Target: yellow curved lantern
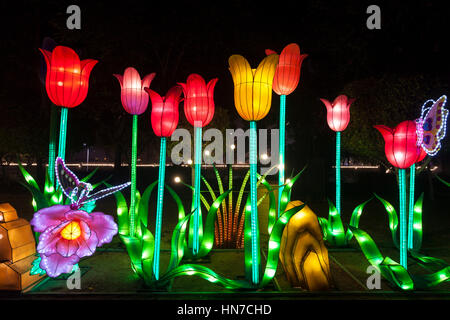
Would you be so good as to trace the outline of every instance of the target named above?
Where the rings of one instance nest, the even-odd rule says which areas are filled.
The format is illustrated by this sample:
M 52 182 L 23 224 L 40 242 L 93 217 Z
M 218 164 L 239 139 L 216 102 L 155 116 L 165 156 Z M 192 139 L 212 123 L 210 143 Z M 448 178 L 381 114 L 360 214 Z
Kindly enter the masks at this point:
M 262 60 L 257 69 L 252 69 L 246 59 L 240 55 L 232 55 L 229 59 L 229 67 L 234 83 L 234 95 L 236 110 L 243 119 L 249 121 L 257 121 L 263 119 L 270 110 L 272 98 L 272 86 L 275 73 L 279 58 L 277 54 L 271 54 Z

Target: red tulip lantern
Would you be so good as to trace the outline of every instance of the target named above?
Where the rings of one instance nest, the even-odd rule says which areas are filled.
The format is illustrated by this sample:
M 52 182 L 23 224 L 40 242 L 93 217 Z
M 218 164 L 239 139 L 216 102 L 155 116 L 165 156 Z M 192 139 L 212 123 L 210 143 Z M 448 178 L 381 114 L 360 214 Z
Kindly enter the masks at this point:
M 145 76 L 142 81 L 141 78 L 137 70 L 129 66 L 125 71 L 123 76 L 118 74 L 113 74 L 119 81 L 121 88 L 121 101 L 124 108 L 127 112 L 133 116 L 132 129 L 132 142 L 131 165 L 131 196 L 129 212 L 130 212 L 129 219 L 129 235 L 133 237 L 135 230 L 135 217 L 136 213 L 135 209 L 136 201 L 136 172 L 137 152 L 138 116 L 146 111 L 148 105 L 149 97 L 147 93 L 144 89 L 149 87 L 156 74 L 152 73 Z
M 278 62 L 273 79 L 273 91 L 279 95 L 280 95 L 280 111 L 279 134 L 279 185 L 281 186 L 279 190 L 279 197 L 278 216 L 280 216 L 282 207 L 281 202 L 283 201 L 282 192 L 285 181 L 284 172 L 285 174 L 285 133 L 286 101 L 286 96 L 292 93 L 296 88 L 299 82 L 301 65 L 303 61 L 307 56 L 306 54 L 301 55 L 299 46 L 295 43 L 291 43 L 284 48 L 279 56 Z M 276 54 L 276 52 L 266 48 L 266 55 Z
M 89 77 L 92 70 L 98 61 L 91 59 L 87 59 L 80 61 L 79 56 L 71 48 L 63 46 L 56 46 L 52 52 L 43 49 L 39 49 L 43 55 L 47 64 L 46 83 L 46 90 L 50 99 L 55 105 L 67 108 L 72 108 L 77 106 L 84 101 L 88 93 Z
M 204 79 L 199 74 L 191 74 L 188 78 L 186 83 L 179 83 L 183 89 L 184 97 L 184 109 L 187 120 L 195 127 L 203 127 L 209 124 L 213 117 L 214 113 L 214 105 L 213 94 L 215 85 L 219 79 L 216 78 L 212 79 L 206 84 Z
M 114 74 L 115 77 L 119 80 L 121 87 L 121 101 L 124 108 L 129 114 L 135 115 L 139 115 L 145 112 L 147 108 L 149 99 L 148 95 L 143 88 L 149 87 L 156 74 L 152 73 L 145 76 L 142 81 L 141 78 L 137 70 L 132 67 L 128 67 L 125 71 L 123 77 L 122 75 Z
M 158 93 L 148 88 L 144 88 L 149 95 L 152 103 L 151 120 L 152 127 L 155 134 L 160 137 L 170 137 L 176 128 L 178 124 L 179 116 L 178 107 L 181 97 L 182 90 L 179 86 L 175 86 L 170 89 L 167 93 L 165 97 L 161 97 Z
M 151 121 L 153 130 L 156 135 L 161 137 L 159 170 L 158 181 L 157 208 L 156 216 L 155 237 L 153 268 L 153 273 L 156 279 L 159 279 L 159 269 L 160 265 L 159 261 L 160 255 L 161 231 L 162 225 L 163 203 L 166 159 L 166 139 L 171 136 L 177 126 L 179 117 L 178 107 L 182 90 L 179 86 L 173 86 L 167 93 L 165 97 L 161 97 L 158 93 L 146 87 L 145 90 L 150 96 L 152 103 Z
M 327 109 L 327 122 L 330 128 L 336 132 L 340 132 L 345 130 L 350 120 L 350 112 L 349 110 L 351 105 L 356 99 L 349 99 L 344 95 L 340 95 L 331 103 L 325 99 L 320 99 L 325 105 Z
M 349 110 L 351 105 L 355 99 L 349 99 L 344 95 L 340 95 L 331 103 L 325 99 L 319 99 L 325 104 L 327 111 L 327 123 L 332 130 L 336 132 L 336 163 L 335 167 L 336 171 L 336 208 L 338 216 L 337 219 L 340 219 L 341 211 L 341 176 L 340 172 L 341 164 L 341 131 L 345 130 L 350 120 L 350 112 Z M 337 245 L 346 245 L 347 241 L 344 232 L 338 232 L 330 241 Z
M 273 81 L 273 91 L 280 95 L 288 95 L 293 92 L 296 88 L 299 82 L 301 66 L 303 60 L 309 55 L 305 54 L 300 55 L 300 49 L 298 45 L 293 43 L 286 46 L 281 52 Z M 270 49 L 266 49 L 266 55 L 275 54 L 277 53 Z
M 79 56 L 71 48 L 63 46 L 56 46 L 52 52 L 43 49 L 39 49 L 45 58 L 46 64 L 46 79 L 45 81 L 46 89 L 49 99 L 56 105 L 62 107 L 61 111 L 60 130 L 58 150 L 58 157 L 65 159 L 67 127 L 68 108 L 72 108 L 81 104 L 86 98 L 88 91 L 90 73 L 98 61 L 91 59 L 80 60 Z
M 385 153 L 388 160 L 392 165 L 398 168 L 403 169 L 409 168 L 412 165 L 422 160 L 426 155 L 421 146 L 417 144 L 416 122 L 409 120 L 408 121 L 404 121 L 399 124 L 393 129 L 383 125 L 378 125 L 374 126 L 383 136 L 385 143 Z
M 214 105 L 213 94 L 215 85 L 219 79 L 215 78 L 206 83 L 204 79 L 199 74 L 191 74 L 188 78 L 186 84 L 179 83 L 183 90 L 184 96 L 184 110 L 186 118 L 194 127 L 194 172 L 195 176 L 194 187 L 193 207 L 194 211 L 193 218 L 193 224 L 189 225 L 190 243 L 192 243 L 192 254 L 195 258 L 199 253 L 199 246 L 202 235 L 202 225 L 200 201 L 200 185 L 202 154 L 202 127 L 208 125 L 212 119 L 214 114 Z
M 415 121 L 408 120 L 400 123 L 393 129 L 383 125 L 378 125 L 374 126 L 382 135 L 385 142 L 385 153 L 388 160 L 392 165 L 398 168 L 400 203 L 400 263 L 406 270 L 407 266 L 407 249 L 412 247 L 413 243 L 414 205 L 414 191 L 415 163 L 421 161 L 427 155 L 418 141 Z M 406 182 L 405 169 L 410 168 L 409 222 L 407 230 L 406 206 L 407 204 L 406 189 Z

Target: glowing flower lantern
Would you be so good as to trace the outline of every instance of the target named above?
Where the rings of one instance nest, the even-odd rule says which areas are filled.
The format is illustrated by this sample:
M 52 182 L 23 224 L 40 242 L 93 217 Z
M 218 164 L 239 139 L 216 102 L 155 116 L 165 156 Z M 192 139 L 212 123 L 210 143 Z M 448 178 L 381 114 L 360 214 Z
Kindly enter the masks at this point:
M 72 108 L 81 104 L 86 98 L 88 91 L 90 73 L 98 61 L 91 59 L 86 59 L 81 61 L 75 51 L 70 48 L 63 46 L 56 46 L 51 52 L 44 49 L 39 49 L 43 55 L 45 59 L 47 67 L 46 74 L 46 89 L 49 99 L 56 105 L 62 107 L 61 114 L 61 118 L 59 142 L 58 156 L 64 159 L 65 155 L 67 124 L 67 118 L 68 108 Z
M 340 95 L 331 103 L 325 99 L 319 99 L 325 104 L 327 111 L 327 122 L 330 128 L 331 129 L 336 132 L 340 132 L 345 130 L 350 120 L 350 108 L 351 104 L 356 100 L 354 99 L 349 99 L 344 95 Z
M 393 129 L 383 125 L 376 125 L 375 127 L 382 135 L 385 142 L 385 154 L 388 161 L 395 167 L 401 169 L 405 169 L 422 160 L 427 155 L 423 153 L 422 147 L 417 145 L 416 123 L 413 121 L 407 120 L 409 121 L 404 121 L 399 124 Z
M 393 129 L 383 125 L 378 125 L 374 126 L 382 135 L 385 142 L 385 154 L 387 159 L 393 166 L 398 168 L 399 182 L 400 206 L 400 264 L 407 270 L 407 240 L 406 195 L 406 186 L 405 169 L 411 167 L 417 162 L 421 161 L 426 155 L 423 151 L 418 141 L 416 126 L 416 122 L 408 120 L 400 123 Z M 411 189 L 410 198 L 414 196 L 414 191 Z M 410 229 L 413 228 L 411 224 Z
M 144 88 L 149 87 L 156 74 L 152 73 L 145 76 L 142 81 L 137 69 L 130 67 L 125 70 L 124 75 L 114 74 L 114 75 L 119 81 L 121 88 L 121 101 L 125 110 L 133 116 L 132 135 L 131 175 L 131 190 L 130 209 L 129 213 L 130 219 L 130 236 L 134 237 L 135 227 L 135 219 L 136 211 L 135 213 L 136 195 L 136 169 L 137 145 L 138 115 L 144 113 L 148 105 L 149 97 Z
M 51 277 L 56 277 L 63 273 L 70 273 L 74 265 L 78 263 L 81 258 L 92 255 L 98 247 L 110 242 L 115 234 L 117 234 L 118 228 L 112 216 L 106 215 L 100 212 L 94 212 L 90 214 L 84 211 L 71 209 L 70 205 L 57 205 L 42 209 L 35 213 L 33 219 L 29 222 L 33 227 L 35 232 L 40 232 L 39 243 L 37 249 L 41 257 L 40 268 L 44 270 Z
M 213 96 L 214 88 L 218 80 L 217 78 L 211 79 L 207 85 L 205 81 L 199 74 L 190 74 L 186 83 L 179 83 L 183 90 L 184 96 L 184 110 L 186 118 L 194 127 L 194 168 L 195 172 L 193 208 L 194 212 L 193 219 L 193 226 L 190 225 L 190 232 L 192 247 L 192 252 L 193 256 L 197 255 L 199 251 L 199 246 L 201 234 L 201 225 L 202 221 L 201 217 L 200 196 L 200 185 L 202 154 L 202 127 L 208 125 L 212 119 L 214 114 L 214 101 Z
M 285 96 L 291 94 L 295 90 L 298 85 L 300 76 L 301 67 L 302 61 L 309 55 L 305 54 L 300 54 L 300 49 L 298 45 L 293 43 L 286 46 L 282 51 L 279 57 L 279 60 L 274 77 L 273 84 L 273 91 L 281 96 L 283 95 Z M 266 55 L 276 54 L 276 52 L 270 49 L 266 49 Z
M 152 103 L 151 120 L 152 127 L 155 134 L 160 137 L 170 137 L 176 128 L 178 124 L 179 116 L 178 106 L 181 99 L 180 94 L 181 96 L 182 90 L 180 87 L 176 86 L 171 88 L 167 93 L 165 97 L 161 97 L 158 93 L 148 88 L 145 88 L 150 97 Z
M 257 140 L 256 121 L 260 120 L 266 116 L 270 109 L 272 98 L 272 88 L 273 80 L 279 58 L 278 55 L 272 54 L 262 60 L 257 69 L 252 69 L 246 59 L 240 55 L 232 55 L 229 59 L 229 67 L 234 83 L 234 98 L 236 110 L 244 120 L 250 121 L 250 189 L 251 223 L 251 243 L 252 257 L 251 261 L 252 277 L 252 281 L 255 286 L 260 282 L 259 269 L 260 259 L 257 202 Z
M 341 211 L 341 180 L 340 173 L 341 151 L 341 131 L 346 129 L 350 120 L 350 106 L 356 99 L 349 99 L 344 95 L 340 95 L 331 103 L 325 99 L 320 99 L 324 104 L 327 110 L 327 122 L 330 128 L 331 129 L 336 132 L 336 166 L 335 164 L 336 172 L 336 209 L 340 219 Z M 346 243 L 345 234 L 341 233 L 335 236 L 338 245 L 343 245 Z
M 284 185 L 285 181 L 284 172 L 285 174 L 285 127 L 286 105 L 286 96 L 292 93 L 296 88 L 299 82 L 302 61 L 308 56 L 305 54 L 301 55 L 299 46 L 293 43 L 286 46 L 282 51 L 279 57 L 279 61 L 275 73 L 273 83 L 273 91 L 279 95 L 280 95 L 280 115 L 279 138 L 279 184 L 280 186 Z M 276 54 L 276 52 L 266 48 L 266 55 Z M 281 186 L 278 191 L 279 197 L 279 203 L 281 203 L 281 196 L 283 188 Z M 280 204 L 278 207 L 278 218 L 280 214 Z
M 159 266 L 160 248 L 162 217 L 165 173 L 166 147 L 166 138 L 171 136 L 178 124 L 179 116 L 178 107 L 182 90 L 179 86 L 175 86 L 168 91 L 165 97 L 161 97 L 158 93 L 148 88 L 144 88 L 149 95 L 152 103 L 151 122 L 154 133 L 161 138 L 158 183 L 157 210 L 156 218 L 154 259 L 153 262 L 153 273 L 157 281 L 159 278 Z

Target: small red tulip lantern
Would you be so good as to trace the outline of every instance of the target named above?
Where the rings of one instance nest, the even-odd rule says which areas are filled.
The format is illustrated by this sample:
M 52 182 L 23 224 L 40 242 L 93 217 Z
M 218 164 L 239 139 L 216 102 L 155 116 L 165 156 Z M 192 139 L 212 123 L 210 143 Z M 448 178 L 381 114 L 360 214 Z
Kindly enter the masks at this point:
M 217 78 L 211 79 L 207 85 L 205 81 L 199 74 L 191 74 L 188 78 L 186 84 L 179 83 L 183 90 L 184 96 L 184 110 L 186 118 L 194 127 L 194 168 L 195 172 L 194 191 L 194 218 L 193 224 L 189 226 L 190 230 L 189 234 L 193 236 L 192 241 L 192 253 L 195 258 L 199 252 L 199 246 L 202 228 L 200 227 L 202 222 L 201 216 L 200 197 L 200 183 L 202 155 L 202 127 L 208 125 L 212 119 L 214 114 L 214 103 L 213 96 L 214 88 L 218 80 Z
M 67 120 L 68 108 L 72 108 L 81 104 L 86 98 L 88 91 L 90 73 L 98 61 L 91 59 L 80 60 L 79 56 L 71 48 L 63 46 L 56 46 L 52 52 L 43 49 L 39 49 L 43 55 L 47 66 L 45 83 L 48 96 L 55 105 L 62 107 L 58 153 L 58 157 L 65 159 Z
M 184 110 L 187 120 L 195 127 L 203 127 L 209 124 L 213 117 L 214 113 L 214 100 L 213 98 L 214 88 L 218 80 L 217 78 L 212 79 L 206 84 L 204 79 L 199 74 L 191 74 L 188 78 L 186 83 L 179 83 L 183 90 L 184 96 Z
M 327 111 L 327 123 L 332 130 L 336 132 L 336 166 L 335 164 L 336 172 L 336 208 L 338 217 L 335 219 L 341 219 L 341 177 L 340 173 L 341 155 L 341 131 L 346 129 L 350 120 L 350 106 L 356 99 L 349 99 L 344 95 L 340 95 L 331 103 L 325 99 L 319 99 L 325 104 Z M 330 242 L 334 242 L 333 244 L 338 246 L 348 244 L 342 228 L 342 232 L 335 235 Z
M 149 95 L 152 103 L 151 122 L 154 133 L 161 138 L 158 183 L 157 206 L 155 233 L 155 243 L 153 265 L 153 273 L 157 281 L 159 277 L 161 229 L 162 225 L 163 203 L 166 157 L 166 138 L 171 136 L 178 124 L 179 114 L 178 107 L 182 90 L 180 86 L 175 86 L 168 91 L 165 97 L 161 97 L 158 93 L 146 87 L 145 90 Z
M 284 175 L 285 171 L 285 128 L 286 106 L 286 96 L 292 93 L 296 88 L 299 82 L 302 61 L 308 56 L 305 54 L 301 55 L 299 46 L 295 43 L 291 43 L 284 48 L 279 56 L 278 62 L 273 80 L 273 91 L 279 95 L 280 95 L 280 114 L 279 137 L 279 185 L 282 187 L 278 190 L 279 198 L 279 203 L 281 204 L 283 186 L 285 183 L 285 179 Z M 266 55 L 276 54 L 276 52 L 266 48 Z M 280 214 L 280 209 L 282 206 L 278 204 L 278 218 Z
M 133 237 L 135 230 L 135 222 L 136 186 L 136 171 L 137 149 L 137 138 L 138 116 L 146 111 L 148 105 L 149 97 L 144 89 L 149 87 L 156 74 L 152 73 L 145 76 L 142 81 L 141 78 L 137 70 L 129 66 L 125 71 L 123 76 L 118 74 L 114 74 L 121 86 L 121 101 L 124 108 L 129 114 L 133 115 L 132 136 L 131 172 L 131 196 L 129 212 L 130 222 L 129 236 Z
M 148 95 L 143 88 L 149 87 L 156 74 L 152 73 L 145 76 L 142 81 L 141 78 L 137 70 L 132 67 L 128 67 L 125 71 L 123 76 L 118 74 L 113 75 L 119 80 L 121 87 L 121 101 L 124 108 L 129 114 L 135 115 L 139 115 L 145 112 L 147 108 L 149 99 Z
M 167 93 L 165 97 L 161 97 L 158 93 L 148 88 L 144 88 L 149 95 L 152 103 L 151 120 L 152 127 L 155 134 L 160 137 L 170 137 L 178 125 L 179 115 L 178 107 L 181 100 L 181 96 L 182 90 L 180 86 L 175 86 L 170 89 Z
M 383 125 L 376 125 L 375 127 L 382 135 L 385 142 L 385 154 L 388 161 L 394 166 L 400 169 L 405 169 L 422 160 L 426 156 L 426 152 L 423 151 L 422 147 L 417 145 L 416 123 L 413 121 L 407 120 L 409 121 L 404 121 L 399 124 L 393 129 Z
M 415 163 L 423 160 L 426 155 L 418 141 L 416 126 L 416 122 L 408 120 L 400 123 L 393 129 L 383 125 L 378 125 L 374 126 L 382 135 L 385 142 L 385 154 L 387 159 L 393 166 L 398 168 L 399 182 L 400 206 L 400 264 L 407 270 L 407 247 L 412 246 L 413 219 L 412 219 L 414 199 L 414 169 Z M 408 229 L 410 229 L 409 236 L 407 231 L 406 206 L 406 185 L 405 168 L 412 167 L 410 179 L 410 225 Z
M 351 105 L 356 99 L 349 99 L 344 95 L 340 95 L 331 103 L 325 99 L 319 99 L 325 104 L 327 111 L 327 122 L 329 126 L 333 131 L 338 132 L 344 131 L 348 125 L 350 118 L 350 112 L 349 110 Z

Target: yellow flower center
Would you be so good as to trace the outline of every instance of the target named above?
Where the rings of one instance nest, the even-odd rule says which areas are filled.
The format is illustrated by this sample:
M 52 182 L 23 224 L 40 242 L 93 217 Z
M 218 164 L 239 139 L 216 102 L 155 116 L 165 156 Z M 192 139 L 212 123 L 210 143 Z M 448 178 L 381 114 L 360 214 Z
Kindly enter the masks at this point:
M 67 225 L 60 233 L 63 238 L 67 240 L 74 240 L 81 236 L 81 231 L 80 224 L 77 222 L 73 221 Z

